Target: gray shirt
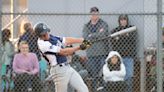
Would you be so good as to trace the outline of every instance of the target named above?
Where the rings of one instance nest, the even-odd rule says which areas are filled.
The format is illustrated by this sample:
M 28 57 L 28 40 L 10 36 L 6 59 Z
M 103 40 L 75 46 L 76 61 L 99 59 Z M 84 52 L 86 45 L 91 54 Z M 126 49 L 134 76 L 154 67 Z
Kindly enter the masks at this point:
M 97 23 L 93 25 L 93 23 L 92 25 L 90 20 L 87 24 L 84 25 L 83 31 L 83 35 L 84 39 L 90 40 L 91 41 L 95 41 L 89 49 L 87 49 L 87 56 L 90 57 L 98 56 L 107 55 L 110 49 L 107 47 L 109 47 L 108 44 L 109 46 L 109 41 L 108 41 L 109 39 L 101 40 L 97 41 L 95 40 L 101 39 L 105 37 L 109 34 L 108 29 L 108 24 L 101 19 L 99 19 Z

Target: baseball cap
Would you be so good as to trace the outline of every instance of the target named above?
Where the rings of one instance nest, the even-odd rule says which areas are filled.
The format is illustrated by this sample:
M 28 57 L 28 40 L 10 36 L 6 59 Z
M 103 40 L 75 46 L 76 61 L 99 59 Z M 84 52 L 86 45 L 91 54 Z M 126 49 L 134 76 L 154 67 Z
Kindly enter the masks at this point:
M 50 30 L 46 24 L 44 23 L 38 23 L 34 26 L 34 30 L 36 34 L 36 35 L 40 36 L 48 32 L 50 32 Z
M 90 9 L 90 13 L 95 12 L 99 12 L 99 9 L 97 7 L 93 7 Z

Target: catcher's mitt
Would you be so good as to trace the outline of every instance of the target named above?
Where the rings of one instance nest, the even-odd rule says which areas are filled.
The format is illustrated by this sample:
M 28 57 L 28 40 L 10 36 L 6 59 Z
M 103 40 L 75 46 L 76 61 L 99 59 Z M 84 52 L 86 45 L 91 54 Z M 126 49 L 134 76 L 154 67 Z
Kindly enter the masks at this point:
M 80 49 L 83 50 L 84 50 L 90 47 L 92 44 L 89 40 L 84 40 L 80 46 Z

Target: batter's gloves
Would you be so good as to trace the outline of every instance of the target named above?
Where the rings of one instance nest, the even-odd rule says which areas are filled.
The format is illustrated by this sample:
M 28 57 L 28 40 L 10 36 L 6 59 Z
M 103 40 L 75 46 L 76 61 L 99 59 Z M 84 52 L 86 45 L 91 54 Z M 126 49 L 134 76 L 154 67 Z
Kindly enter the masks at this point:
M 88 40 L 84 40 L 80 46 L 81 51 L 82 50 L 85 50 L 90 47 L 91 47 L 92 43 Z

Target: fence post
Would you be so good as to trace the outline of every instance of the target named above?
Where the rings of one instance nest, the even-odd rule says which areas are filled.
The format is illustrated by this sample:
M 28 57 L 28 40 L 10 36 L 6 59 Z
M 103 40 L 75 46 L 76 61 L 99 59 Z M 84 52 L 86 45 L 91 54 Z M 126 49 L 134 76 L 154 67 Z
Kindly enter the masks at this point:
M 2 29 L 2 0 L 0 0 L 0 48 L 1 48 L 1 43 L 2 43 L 2 30 L 1 30 Z M 1 86 L 1 79 L 0 79 L 0 91 L 2 91 L 2 86 Z M 1 54 L 0 55 L 1 55 Z M 1 77 L 0 77 L 1 78 Z
M 145 51 L 144 46 L 145 45 L 144 40 L 141 39 L 144 39 L 145 33 L 144 31 L 143 33 L 139 35 L 140 39 L 139 38 L 140 48 L 139 56 L 140 68 L 140 91 L 138 92 L 145 92 L 146 88 L 146 75 L 145 77 L 146 69 L 146 65 L 144 51 Z M 144 21 L 143 24 L 143 29 L 145 26 L 144 25 Z M 143 22 L 144 20 L 145 16 L 144 18 L 143 16 Z
M 143 46 L 144 48 L 144 42 L 141 42 L 142 49 L 141 47 L 142 53 L 140 53 L 140 92 L 145 92 L 146 85 L 146 81 L 144 80 L 146 80 L 145 76 L 146 70 L 146 63 L 144 59 L 144 51 L 143 53 L 144 49 Z M 141 38 L 144 39 L 144 33 L 142 36 L 141 34 Z
M 1 35 L 2 29 L 1 31 L 2 27 L 2 0 L 0 0 L 0 43 L 2 43 L 2 39 L 1 41 L 2 37 L 2 33 Z
M 163 85 L 162 81 L 163 83 L 162 76 L 162 63 L 163 65 L 162 60 L 162 0 L 158 0 L 157 3 L 157 66 L 156 64 L 157 70 L 156 69 L 157 77 L 157 92 L 164 92 L 162 91 L 163 89 L 162 83 Z

